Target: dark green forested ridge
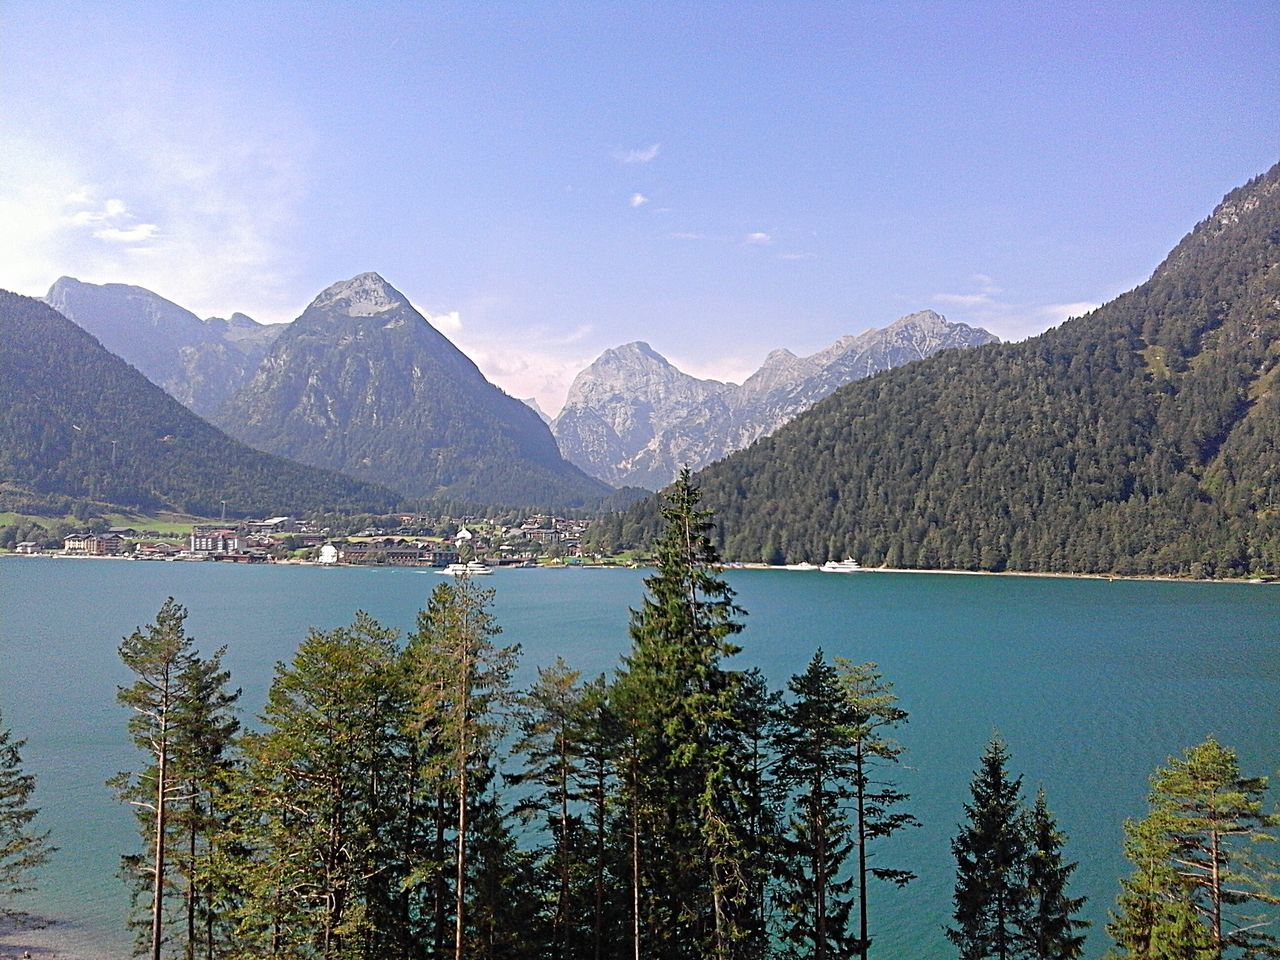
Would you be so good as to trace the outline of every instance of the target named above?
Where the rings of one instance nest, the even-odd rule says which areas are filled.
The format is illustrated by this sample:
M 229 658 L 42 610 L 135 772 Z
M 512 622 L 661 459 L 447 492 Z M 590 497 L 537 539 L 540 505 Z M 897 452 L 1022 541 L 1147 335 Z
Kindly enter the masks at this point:
M 385 489 L 255 451 L 207 424 L 65 317 L 38 300 L 0 290 L 0 493 L 5 499 L 39 509 L 40 503 L 88 500 L 134 509 L 171 509 L 209 516 L 218 515 L 224 499 L 228 515 L 307 512 L 327 510 L 384 512 L 398 499 Z
M 855 557 L 866 566 L 1225 576 L 1280 573 L 1280 390 L 1276 390 L 1280 334 L 1280 164 L 1232 193 L 1175 248 L 1147 282 L 1093 312 L 1024 342 L 947 352 L 847 386 L 777 433 L 705 470 L 698 477 L 706 502 L 721 522 L 720 544 L 727 560 L 776 562 Z M 598 524 L 593 535 L 605 547 L 645 542 L 656 528 L 656 505 L 650 501 Z

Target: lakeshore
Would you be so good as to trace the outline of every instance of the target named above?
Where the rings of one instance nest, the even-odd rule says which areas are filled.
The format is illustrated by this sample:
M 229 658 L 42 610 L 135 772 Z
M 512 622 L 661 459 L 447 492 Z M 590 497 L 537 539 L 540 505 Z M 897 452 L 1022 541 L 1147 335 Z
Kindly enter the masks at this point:
M 1219 585 L 1256 585 L 1263 586 L 1280 584 L 1280 578 L 1264 577 L 1220 578 L 1198 578 L 1163 575 L 1144 575 L 1095 572 L 1063 572 L 1008 570 L 999 571 L 943 569 L 895 568 L 883 567 L 862 567 L 855 571 L 826 575 L 844 577 L 866 574 L 897 574 L 1008 578 L 1030 578 Z M 495 570 L 537 569 L 542 570 L 611 570 L 650 569 L 651 565 L 644 561 L 594 562 L 559 561 L 533 564 L 495 564 Z M 325 563 L 318 560 L 291 557 L 271 560 L 255 566 L 315 567 L 325 569 L 414 569 L 411 565 Z M 55 552 L 24 554 L 0 551 L 0 557 L 35 559 L 126 561 L 139 562 L 193 562 L 178 560 L 143 560 L 128 556 L 95 556 L 66 554 Z M 748 562 L 723 563 L 722 569 L 729 570 L 799 573 L 823 573 L 820 567 L 814 566 L 808 569 L 796 569 L 790 566 Z M 220 562 L 225 566 L 226 562 L 207 558 L 202 562 Z

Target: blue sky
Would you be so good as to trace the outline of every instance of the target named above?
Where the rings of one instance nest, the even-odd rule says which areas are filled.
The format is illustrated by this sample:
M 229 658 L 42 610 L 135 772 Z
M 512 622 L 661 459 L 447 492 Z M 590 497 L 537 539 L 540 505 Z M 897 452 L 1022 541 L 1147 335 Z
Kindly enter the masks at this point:
M 242 311 L 265 321 L 291 320 L 328 283 L 374 269 L 407 295 L 506 389 L 555 411 L 574 372 L 607 347 L 642 338 L 691 373 L 738 380 L 778 345 L 808 354 L 841 337 L 926 307 L 1018 340 L 1136 285 L 1225 192 L 1280 160 L 1280 5 L 1265 3 L 270 3 L 0 3 L 0 286 L 40 295 L 59 275 L 142 284 L 206 316 Z

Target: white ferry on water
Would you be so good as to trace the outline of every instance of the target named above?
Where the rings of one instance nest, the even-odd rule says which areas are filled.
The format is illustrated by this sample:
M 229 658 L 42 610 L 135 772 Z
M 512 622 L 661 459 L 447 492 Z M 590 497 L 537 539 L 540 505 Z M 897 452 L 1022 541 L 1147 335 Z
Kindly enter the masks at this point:
M 448 576 L 484 576 L 491 575 L 493 571 L 490 567 L 482 562 L 473 560 L 467 563 L 453 563 L 438 571 L 437 574 Z
M 851 558 L 847 558 L 842 561 L 828 561 L 820 568 L 822 572 L 831 573 L 854 573 L 862 571 L 860 564 L 855 560 Z

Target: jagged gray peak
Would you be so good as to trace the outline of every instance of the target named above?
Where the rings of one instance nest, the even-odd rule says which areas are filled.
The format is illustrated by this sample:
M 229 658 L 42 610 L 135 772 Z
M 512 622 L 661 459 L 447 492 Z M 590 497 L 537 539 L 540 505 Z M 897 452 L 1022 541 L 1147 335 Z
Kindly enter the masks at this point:
M 678 370 L 646 344 L 637 342 L 608 350 L 575 378 L 562 411 L 550 426 L 564 455 L 589 473 L 611 483 L 657 489 L 669 483 L 683 465 L 696 470 L 767 435 L 848 382 L 918 359 L 948 348 L 978 346 L 998 339 L 986 331 L 950 321 L 929 309 L 900 318 L 887 327 L 845 337 L 807 358 L 783 349 L 774 350 L 743 385 L 696 379 Z
M 311 304 L 312 309 L 339 313 L 352 317 L 371 316 L 409 305 L 409 301 L 378 274 L 374 272 L 364 272 L 350 279 L 333 284 L 320 293 Z
M 122 358 L 194 412 L 205 416 L 219 407 L 253 372 L 282 328 L 258 323 L 240 312 L 227 321 L 218 317 L 202 320 L 188 310 L 145 288 L 120 283 L 92 284 L 63 276 L 53 284 L 43 300 L 99 340 L 108 350 Z
M 280 336 L 252 379 L 213 417 L 227 432 L 260 449 L 379 482 L 410 497 L 454 496 L 473 501 L 517 505 L 576 505 L 608 493 L 608 488 L 562 458 L 545 423 L 528 406 L 487 381 L 480 370 L 383 278 L 370 272 L 326 288 Z
M 575 377 L 560 413 L 550 426 L 566 457 L 589 473 L 615 485 L 629 484 L 654 489 L 665 484 L 679 467 L 679 456 L 701 456 L 701 452 L 690 448 L 669 433 L 669 426 L 685 419 L 719 421 L 729 414 L 726 398 L 735 385 L 712 380 L 700 380 L 682 372 L 644 342 L 635 342 L 605 351 L 594 363 Z

